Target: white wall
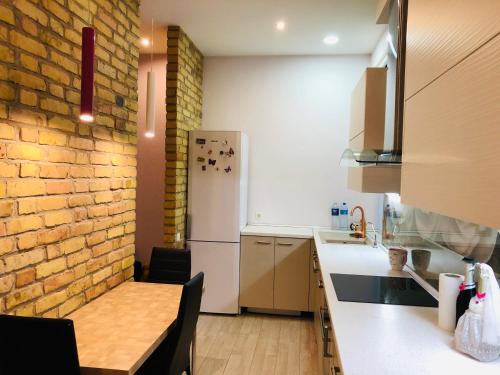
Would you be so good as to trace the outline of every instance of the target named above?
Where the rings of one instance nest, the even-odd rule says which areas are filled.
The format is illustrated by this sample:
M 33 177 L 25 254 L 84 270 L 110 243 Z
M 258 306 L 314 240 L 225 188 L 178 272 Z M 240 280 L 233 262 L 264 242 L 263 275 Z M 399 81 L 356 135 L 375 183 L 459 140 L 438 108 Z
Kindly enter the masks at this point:
M 248 134 L 250 143 L 249 196 L 249 223 L 258 223 L 330 226 L 330 207 L 334 201 L 346 201 L 349 205 L 362 204 L 366 209 L 369 220 L 374 220 L 380 207 L 380 195 L 350 192 L 346 187 L 347 170 L 338 166 L 341 154 L 348 145 L 348 136 L 351 92 L 370 61 L 369 56 L 343 56 L 339 57 L 219 57 L 205 58 L 204 87 L 203 130 L 241 130 Z M 256 219 L 256 212 L 262 213 L 261 219 Z
M 164 230 L 163 226 L 164 218 L 165 170 L 165 140 L 166 108 L 165 104 L 166 94 L 166 68 L 167 58 L 165 54 L 154 55 L 152 67 L 156 77 L 156 109 L 155 138 L 145 138 L 146 121 L 147 73 L 151 67 L 149 54 L 140 56 L 139 63 L 138 88 L 138 150 L 136 212 L 136 258 L 145 264 L 149 264 L 150 255 L 153 246 L 162 246 Z

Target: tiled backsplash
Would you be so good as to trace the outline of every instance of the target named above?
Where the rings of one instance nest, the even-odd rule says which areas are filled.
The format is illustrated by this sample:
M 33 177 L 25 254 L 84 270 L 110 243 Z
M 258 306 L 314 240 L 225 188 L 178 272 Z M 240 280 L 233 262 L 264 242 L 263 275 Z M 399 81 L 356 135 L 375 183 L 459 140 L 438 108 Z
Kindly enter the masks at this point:
M 385 230 L 383 234 L 383 242 L 386 247 L 403 246 L 408 250 L 408 265 L 437 289 L 439 273 L 450 272 L 463 274 L 463 266 L 462 257 L 467 256 L 473 257 L 477 262 L 488 263 L 494 270 L 496 274 L 500 277 L 500 230 L 469 223 L 409 206 L 400 203 L 399 195 L 387 194 L 384 198 L 384 218 Z

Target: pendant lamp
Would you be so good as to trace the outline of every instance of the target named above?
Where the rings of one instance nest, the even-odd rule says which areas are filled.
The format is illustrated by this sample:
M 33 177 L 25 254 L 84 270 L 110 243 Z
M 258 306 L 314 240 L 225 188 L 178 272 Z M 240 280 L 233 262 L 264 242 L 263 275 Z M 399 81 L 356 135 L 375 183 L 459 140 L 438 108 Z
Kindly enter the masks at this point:
M 93 107 L 94 72 L 95 42 L 95 30 L 90 27 L 83 27 L 82 32 L 82 65 L 81 88 L 80 116 L 80 120 L 84 122 L 94 122 Z
M 151 33 L 150 56 L 150 70 L 147 75 L 147 91 L 146 114 L 146 129 L 145 136 L 152 139 L 155 135 L 156 105 L 156 83 L 155 74 L 153 71 L 153 48 L 154 42 L 153 33 L 154 23 L 152 18 L 151 25 Z

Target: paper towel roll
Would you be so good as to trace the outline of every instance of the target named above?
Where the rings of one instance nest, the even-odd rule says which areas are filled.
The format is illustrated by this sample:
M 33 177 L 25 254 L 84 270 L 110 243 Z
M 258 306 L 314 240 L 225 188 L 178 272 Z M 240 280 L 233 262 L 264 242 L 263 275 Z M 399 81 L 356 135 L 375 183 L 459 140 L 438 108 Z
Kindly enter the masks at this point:
M 456 274 L 446 273 L 441 273 L 439 276 L 439 307 L 438 311 L 439 321 L 438 323 L 441 328 L 451 332 L 455 331 L 456 315 L 456 303 L 460 284 L 464 281 L 464 276 Z

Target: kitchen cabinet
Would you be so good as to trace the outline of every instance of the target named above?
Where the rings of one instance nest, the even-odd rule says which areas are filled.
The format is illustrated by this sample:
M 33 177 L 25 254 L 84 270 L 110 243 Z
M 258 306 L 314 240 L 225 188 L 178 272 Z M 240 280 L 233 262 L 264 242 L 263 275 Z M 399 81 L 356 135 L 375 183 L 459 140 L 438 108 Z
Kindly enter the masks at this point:
M 274 237 L 241 236 L 241 243 L 240 290 L 240 306 L 272 309 L 274 305 Z
M 349 140 L 349 146 L 352 151 L 359 151 L 369 149 L 384 150 L 386 97 L 386 68 L 367 68 L 354 90 L 351 97 L 351 114 Z M 400 166 L 382 167 L 377 165 L 376 167 L 348 168 L 348 188 L 360 192 L 380 193 L 387 192 L 400 192 L 401 170 Z
M 240 307 L 246 307 L 281 310 L 304 311 L 309 311 L 310 259 L 310 247 L 311 241 L 307 239 L 281 238 L 254 236 L 241 236 L 241 245 L 240 288 Z
M 493 0 L 477 0 L 473 1 L 461 0 L 409 0 L 408 6 L 407 46 L 406 59 L 405 99 L 408 99 L 414 95 L 490 40 L 500 31 L 499 15 L 500 11 L 500 1 Z
M 309 304 L 308 312 L 315 312 L 315 302 L 316 280 L 316 273 L 319 271 L 317 251 L 316 249 L 315 242 L 311 240 L 310 268 L 309 281 L 309 289 L 308 306 Z
M 500 189 L 500 160 L 498 153 L 500 142 L 498 123 L 500 116 L 500 70 L 498 66 L 500 59 L 500 22 L 492 26 L 493 18 L 497 21 L 500 13 L 500 1 L 455 2 L 440 0 L 434 1 L 410 1 L 408 37 L 412 42 L 408 44 L 406 77 L 407 83 L 404 125 L 402 183 L 401 199 L 403 203 L 459 219 L 500 229 L 500 201 L 497 196 Z M 435 30 L 432 39 L 422 29 Z M 449 4 L 446 12 L 438 12 L 444 4 Z M 442 54 L 449 52 L 451 57 L 446 59 Z M 446 27 L 440 24 L 444 18 Z M 425 65 L 429 70 L 423 73 Z M 424 10 L 429 19 L 423 16 Z M 473 34 L 466 35 L 467 30 Z
M 310 248 L 310 241 L 302 239 L 280 238 L 275 238 L 275 267 L 274 290 L 274 308 L 280 310 L 288 310 L 307 311 L 309 307 L 308 301 L 309 291 L 309 270 Z
M 315 284 L 314 289 L 310 292 L 313 296 L 314 306 L 314 328 L 317 346 L 317 357 L 319 369 L 319 374 L 326 375 L 341 375 L 342 372 L 334 335 L 334 329 L 331 322 L 330 315 L 327 305 L 324 290 L 324 286 L 318 262 L 314 275 Z

